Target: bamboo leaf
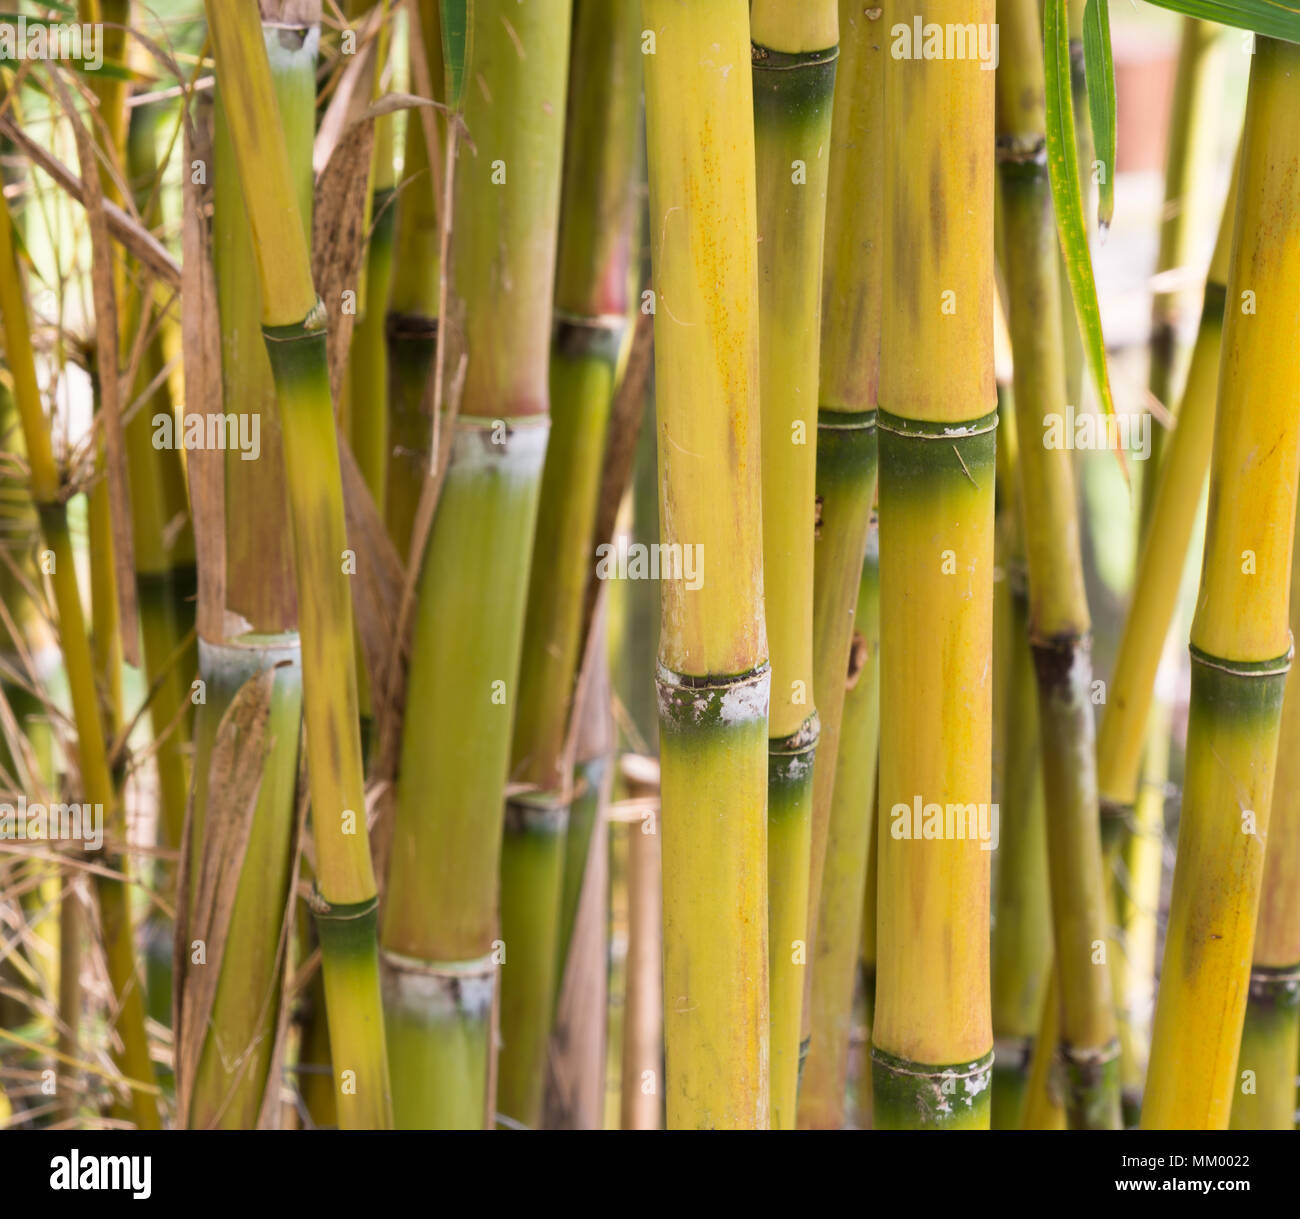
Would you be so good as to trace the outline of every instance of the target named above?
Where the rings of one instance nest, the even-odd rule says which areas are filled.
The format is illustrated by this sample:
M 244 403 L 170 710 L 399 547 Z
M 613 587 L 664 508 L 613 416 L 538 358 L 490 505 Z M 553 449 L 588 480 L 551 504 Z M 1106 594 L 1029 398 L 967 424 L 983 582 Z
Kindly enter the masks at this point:
M 470 55 L 473 6 L 473 0 L 441 0 L 441 24 L 448 104 L 455 110 L 459 110 L 462 103 L 464 78 Z
M 1060 241 L 1087 360 L 1106 415 L 1114 412 L 1097 296 L 1088 246 L 1076 149 L 1065 0 L 1047 0 L 1044 11 L 1046 95 L 1046 137 L 1049 174 Z
M 1114 180 L 1116 153 L 1116 117 L 1114 72 L 1111 45 L 1108 0 L 1087 0 L 1084 19 L 1084 51 L 1088 101 L 1096 155 L 1102 166 L 1104 175 L 1099 185 L 1098 221 L 1103 232 L 1109 227 L 1114 211 Z
M 1295 43 L 1300 42 L 1300 7 L 1294 1 L 1272 0 L 1148 0 L 1157 6 L 1188 16 L 1252 31 L 1258 34 Z

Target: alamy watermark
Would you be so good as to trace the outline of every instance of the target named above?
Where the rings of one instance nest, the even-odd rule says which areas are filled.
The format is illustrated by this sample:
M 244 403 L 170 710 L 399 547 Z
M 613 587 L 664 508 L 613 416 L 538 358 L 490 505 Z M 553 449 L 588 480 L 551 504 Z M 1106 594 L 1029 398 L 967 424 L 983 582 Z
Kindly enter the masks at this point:
M 0 61 L 32 61 L 63 60 L 80 62 L 86 70 L 97 71 L 104 65 L 103 26 L 97 23 L 55 23 L 33 20 L 21 15 L 15 21 L 0 21 Z
M 1089 411 L 1076 412 L 1074 406 L 1067 406 L 1064 415 L 1052 411 L 1043 416 L 1044 448 L 1088 451 L 1125 449 L 1131 452 L 1136 461 L 1146 461 L 1151 455 L 1151 416 L 1149 412 L 1099 414 Z
M 80 842 L 87 850 L 100 850 L 103 844 L 103 804 L 54 804 L 28 803 L 25 796 L 20 796 L 18 804 L 0 803 L 0 841 Z
M 663 580 L 684 581 L 688 590 L 697 592 L 703 585 L 703 544 L 650 544 L 630 542 L 624 534 L 614 543 L 603 543 L 597 547 L 596 575 L 598 579 Z
M 187 414 L 182 425 L 178 426 L 173 415 L 168 412 L 160 412 L 153 417 L 153 447 L 157 450 L 183 448 L 188 452 L 209 450 L 238 451 L 243 461 L 256 460 L 260 455 L 260 413 L 229 413 Z
M 892 839 L 914 841 L 933 840 L 956 841 L 979 841 L 981 851 L 996 851 L 1000 838 L 998 804 L 924 803 L 921 796 L 916 795 L 912 804 L 898 803 L 892 806 L 890 832 Z
M 83 1155 L 78 1148 L 72 1148 L 70 1155 L 53 1157 L 50 1162 L 51 1172 L 49 1184 L 53 1191 L 73 1190 L 129 1192 L 134 1200 L 145 1200 L 151 1198 L 151 1155 L 116 1156 L 88 1154 Z
M 979 60 L 981 70 L 995 70 L 999 60 L 999 26 L 995 23 L 946 23 L 924 22 L 920 15 L 916 15 L 911 25 L 899 21 L 891 27 L 891 54 L 894 59 L 924 60 Z

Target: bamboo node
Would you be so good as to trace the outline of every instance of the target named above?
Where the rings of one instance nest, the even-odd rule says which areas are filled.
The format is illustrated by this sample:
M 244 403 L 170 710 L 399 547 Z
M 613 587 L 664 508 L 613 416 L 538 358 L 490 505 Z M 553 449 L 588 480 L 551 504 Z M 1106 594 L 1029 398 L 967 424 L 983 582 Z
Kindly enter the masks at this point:
M 506 833 L 525 834 L 531 833 L 560 834 L 566 831 L 569 818 L 569 804 L 554 795 L 536 790 L 524 790 L 510 795 L 505 804 L 504 828 Z
M 765 659 L 758 667 L 734 676 L 700 676 L 674 673 L 660 662 L 657 666 L 656 681 L 660 718 L 670 723 L 689 723 L 698 726 L 711 721 L 725 728 L 767 719 L 770 695 L 770 665 Z
M 994 432 L 998 425 L 998 414 L 996 410 L 980 417 L 962 422 L 920 420 L 893 414 L 883 408 L 877 408 L 877 428 L 901 437 L 929 440 L 950 441 Z
M 1256 965 L 1252 967 L 1248 992 L 1249 1001 L 1253 1004 L 1281 1008 L 1300 1006 L 1300 963 L 1287 966 L 1274 966 Z

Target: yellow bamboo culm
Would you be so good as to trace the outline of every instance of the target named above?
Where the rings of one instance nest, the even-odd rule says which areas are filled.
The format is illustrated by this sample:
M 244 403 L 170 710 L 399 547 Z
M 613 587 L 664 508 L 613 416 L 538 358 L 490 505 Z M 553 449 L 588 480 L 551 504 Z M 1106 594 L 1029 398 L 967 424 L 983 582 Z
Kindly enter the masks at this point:
M 1294 337 L 1300 326 L 1300 283 L 1293 271 L 1300 254 L 1300 129 L 1292 122 L 1300 96 L 1300 47 L 1259 38 L 1252 67 L 1224 330 L 1204 561 L 1191 639 L 1192 689 L 1182 816 L 1142 1122 L 1143 1129 L 1225 1128 L 1232 1108 L 1268 826 L 1283 692 L 1292 651 L 1288 604 L 1300 442 L 1300 367 L 1294 359 Z
M 276 384 L 296 570 L 308 768 L 317 871 L 313 907 L 321 941 L 322 967 L 340 1126 L 346 1128 L 388 1128 L 393 1119 L 381 1001 L 377 942 L 378 900 L 366 821 L 351 589 L 341 558 L 348 546 L 325 338 L 325 314 L 313 283 L 306 235 L 256 6 L 206 2 L 218 79 L 249 220 L 262 293 L 262 329 Z
M 815 476 L 822 262 L 832 104 L 838 49 L 838 24 L 835 0 L 793 6 L 758 0 L 751 12 L 759 234 L 760 369 L 762 416 L 763 540 L 767 622 L 772 658 L 772 702 L 769 725 L 768 874 L 772 1037 L 772 1128 L 794 1128 L 800 1070 L 801 1019 L 811 942 L 810 893 L 820 893 L 820 869 L 813 864 L 813 777 L 820 726 L 815 704 L 813 657 Z
M 944 61 L 919 58 L 890 58 L 885 75 L 886 122 L 891 142 L 885 168 L 886 227 L 884 281 L 894 293 L 883 324 L 879 411 L 881 707 L 879 798 L 877 993 L 872 1043 L 874 1120 L 878 1128 L 988 1127 L 992 1043 L 989 978 L 989 847 L 967 813 L 991 812 L 991 674 L 996 397 L 993 360 L 993 272 L 994 76 L 974 59 Z M 899 4 L 897 21 L 994 22 L 993 2 Z M 932 833 L 936 808 L 941 834 Z
M 658 678 L 661 746 L 665 1030 L 667 1115 L 669 1128 L 767 1128 L 769 1121 L 769 1043 L 766 802 L 769 675 L 763 605 L 759 454 L 756 184 L 748 6 L 744 0 L 642 0 L 644 56 L 649 164 L 662 536 L 665 545 L 694 546 L 705 564 L 702 582 L 664 581 Z

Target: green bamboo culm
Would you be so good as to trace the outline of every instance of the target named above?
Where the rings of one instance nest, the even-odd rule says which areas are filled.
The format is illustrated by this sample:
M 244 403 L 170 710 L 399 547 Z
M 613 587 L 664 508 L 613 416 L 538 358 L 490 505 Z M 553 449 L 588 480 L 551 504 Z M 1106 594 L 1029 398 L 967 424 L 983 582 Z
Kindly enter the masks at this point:
M 393 276 L 396 189 L 394 151 L 395 115 L 389 113 L 374 119 L 368 194 L 362 216 L 364 247 L 355 300 L 356 317 L 341 386 L 338 413 L 341 433 L 346 436 L 362 478 L 380 515 L 385 512 L 389 438 L 389 374 L 386 332 L 387 308 Z M 354 26 L 376 11 L 381 22 L 369 50 L 368 91 L 353 104 L 368 103 L 380 97 L 390 42 L 390 0 L 348 0 L 344 14 Z M 356 664 L 364 752 L 371 747 L 373 725 L 370 678 L 358 635 Z M 407 115 L 419 132 L 420 116 Z
M 386 339 L 386 312 L 393 276 L 396 209 L 395 205 L 394 116 L 390 114 L 375 119 L 370 178 L 370 196 L 366 212 L 366 240 L 363 268 L 357 295 L 357 311 L 340 414 L 346 423 L 349 443 L 363 477 L 379 511 L 384 512 L 387 468 L 389 375 Z M 388 28 L 384 24 L 372 50 L 371 96 L 379 94 L 389 41 Z M 386 21 L 389 0 L 347 0 L 346 15 L 354 23 L 382 5 Z M 408 112 L 407 118 L 417 135 L 422 135 L 420 115 Z
M 1218 25 L 1185 16 L 1180 21 L 1180 40 L 1165 169 L 1164 206 L 1161 217 L 1156 270 L 1174 281 L 1153 295 L 1148 388 L 1157 401 L 1175 411 L 1178 398 L 1174 389 L 1179 370 L 1179 350 L 1189 298 L 1187 269 L 1202 231 L 1205 190 L 1215 152 L 1213 109 L 1219 102 L 1221 72 L 1217 48 L 1223 30 Z M 1163 428 L 1154 432 L 1151 453 L 1142 483 L 1141 520 L 1148 521 L 1156 482 L 1149 475 L 1159 468 L 1168 439 Z
M 327 361 L 323 303 L 315 295 L 305 233 L 257 10 L 253 6 L 216 4 L 206 3 L 210 36 L 257 257 L 262 292 L 263 332 L 276 385 L 295 555 L 302 657 L 304 710 L 316 856 L 316 888 L 313 905 L 318 927 L 340 1127 L 388 1127 L 392 1120 L 376 943 L 377 899 L 365 814 L 351 596 L 343 559 L 347 544 L 340 473 Z
M 760 0 L 751 9 L 756 169 L 758 197 L 760 348 L 765 608 L 772 668 L 772 700 L 769 708 L 768 877 L 771 1019 L 772 1129 L 794 1129 L 800 1068 L 801 1017 L 808 961 L 813 778 L 819 733 L 813 669 L 813 583 L 815 514 L 816 414 L 823 244 L 832 106 L 838 48 L 838 17 L 835 0 L 821 0 L 796 7 Z
M 1071 1128 L 1116 1128 L 1119 1123 L 1119 1048 L 1105 948 L 1106 904 L 1095 765 L 1090 633 L 1071 450 L 1053 442 L 1052 430 L 1065 416 L 1066 374 L 1062 339 L 1051 304 L 1059 297 L 1058 254 L 1047 169 L 1042 38 L 1035 0 L 1000 0 L 999 15 L 1004 54 L 998 69 L 998 159 L 1006 217 L 1007 274 L 1015 376 L 1018 464 L 1029 588 L 1029 633 L 1037 682 L 1043 779 L 1048 796 L 1047 835 L 1055 949 L 1061 989 L 1060 1051 L 1067 1077 L 1067 1112 Z
M 205 917 L 213 894 L 204 872 L 232 852 L 230 829 L 241 813 L 248 819 L 220 964 L 210 956 L 198 968 L 182 953 L 182 975 L 194 990 L 182 986 L 177 1024 L 179 1121 L 192 1128 L 244 1128 L 277 1124 L 278 1080 L 271 1074 L 285 945 L 282 940 L 295 840 L 302 705 L 301 645 L 297 630 L 297 598 L 274 377 L 261 331 L 262 293 L 224 97 L 216 91 L 213 155 L 213 261 L 222 339 L 222 397 L 253 419 L 260 452 L 254 461 L 230 450 L 224 460 L 226 608 L 222 633 L 199 639 L 199 668 L 205 694 L 196 716 L 193 809 L 188 841 L 189 923 Z M 305 230 L 310 224 L 313 180 L 310 156 L 315 113 L 319 7 L 290 14 L 265 10 L 263 31 L 277 104 L 290 152 L 290 177 Z M 250 770 L 260 776 L 251 812 L 222 803 Z M 325 1112 L 313 1093 L 315 1075 L 299 1079 L 312 1118 L 331 1124 L 337 1119 L 332 1093 Z M 315 1064 L 309 1047 L 298 1065 L 328 1071 L 328 1052 Z M 220 969 L 215 989 L 205 995 L 205 970 Z
M 409 114 L 404 137 L 403 180 L 395 202 L 392 272 L 385 322 L 387 378 L 387 414 L 382 506 L 388 531 L 403 561 L 408 560 L 416 514 L 430 459 L 433 396 L 429 391 L 436 353 L 440 282 L 442 142 L 446 126 L 436 118 L 414 111 Z M 419 62 L 425 62 L 434 100 L 445 96 L 439 0 L 418 0 L 414 10 L 419 20 L 409 28 L 412 83 L 419 79 Z M 432 124 L 434 154 L 423 124 Z
M 383 934 L 386 1017 L 393 1046 L 397 1122 L 404 1128 L 484 1127 L 493 1119 L 489 1090 L 490 1026 L 498 966 L 522 986 L 524 1011 L 550 1021 L 550 982 L 531 989 L 538 959 L 554 960 L 562 839 L 562 806 L 547 798 L 513 803 L 507 814 L 527 852 L 554 850 L 554 874 L 524 893 L 502 851 L 504 801 L 513 724 L 520 701 L 519 673 L 530 559 L 549 423 L 548 373 L 571 16 L 570 0 L 546 0 L 523 9 L 502 0 L 473 5 L 470 39 L 473 87 L 466 90 L 463 120 L 474 145 L 456 163 L 449 305 L 466 362 L 457 417 L 444 419 L 450 453 L 437 510 L 421 565 Z M 540 1103 L 540 1077 L 503 1074 L 499 1109 L 513 1118 Z M 522 902 L 545 897 L 526 925 L 515 921 L 503 899 L 498 936 L 498 893 L 512 887 Z M 536 1053 L 520 1043 L 530 1026 L 505 1013 L 503 981 L 502 1028 L 513 1042 L 502 1057 Z M 531 855 L 522 861 L 523 872 L 536 876 Z
M 164 329 L 169 319 L 152 316 L 137 285 L 129 283 L 124 311 L 123 362 L 128 364 L 133 337 L 140 326 L 152 326 L 133 389 L 133 397 L 144 399 L 122 428 L 130 485 L 136 589 L 143 645 L 144 674 L 153 692 L 149 707 L 159 788 L 158 844 L 162 849 L 180 852 L 190 781 L 187 749 L 193 722 L 190 687 L 198 668 L 194 629 L 197 577 L 193 534 L 180 446 L 173 442 L 178 426 L 169 385 L 163 374 L 167 364 Z M 141 105 L 131 110 L 127 165 L 138 211 L 152 228 L 159 222 L 156 140 L 157 107 Z M 149 943 L 149 996 L 152 1016 L 168 1021 L 171 1007 L 171 927 L 156 915 Z M 160 875 L 164 892 L 174 888 L 169 868 Z
M 150 684 L 163 683 L 149 706 L 156 740 L 163 830 L 161 844 L 179 850 L 188 786 L 188 770 L 183 748 L 193 719 L 190 713 L 176 714 L 189 705 L 188 692 L 197 664 L 195 645 L 186 640 L 194 626 L 195 552 L 184 473 L 179 448 L 156 443 L 161 429 L 173 436 L 175 410 L 165 378 L 125 425 L 124 436 L 130 478 L 137 586 L 144 645 L 145 672 Z M 159 112 L 149 105 L 133 108 L 128 143 L 128 168 L 141 214 L 151 226 L 158 222 L 156 132 Z M 145 311 L 138 290 L 129 294 L 125 334 L 130 335 L 141 325 L 154 326 L 133 391 L 141 396 L 167 366 L 164 340 L 165 319 L 151 318 Z
M 998 530 L 1010 620 L 1003 663 L 1007 673 L 1004 781 L 999 796 L 999 856 L 991 950 L 992 1021 L 995 1040 L 991 1119 L 992 1129 L 1020 1128 L 1036 1038 L 1052 957 L 1052 930 L 1046 840 L 1047 831 L 1040 741 L 1038 695 L 1029 634 L 1030 608 L 1019 486 L 1014 393 L 1000 385 L 997 465 L 999 480 Z
M 202 1048 L 189 1074 L 177 1086 L 183 1124 L 192 1129 L 250 1129 L 279 1124 L 279 1080 L 272 1077 L 286 939 L 283 935 L 293 861 L 296 790 L 303 687 L 300 644 L 296 631 L 269 637 L 250 632 L 222 643 L 200 641 L 199 656 L 206 696 L 196 718 L 194 815 L 190 830 L 188 943 L 210 911 L 212 855 L 232 848 L 241 854 L 239 878 L 224 935 L 223 956 L 190 962 L 200 970 L 221 968 L 206 1014 L 187 996 L 179 1010 L 200 1022 Z M 235 765 L 247 765 L 260 777 L 252 810 L 232 810 L 218 803 L 225 794 L 214 782 L 239 783 L 228 768 L 235 750 Z M 238 837 L 212 814 L 244 812 L 246 827 Z M 190 1031 L 182 1019 L 176 1023 L 181 1046 Z
M 642 0 L 642 16 L 650 186 L 661 539 L 665 546 L 692 546 L 705 565 L 701 581 L 669 580 L 661 582 L 662 621 L 657 672 L 661 765 L 666 1105 L 668 1128 L 766 1129 L 770 1121 L 767 866 L 767 736 L 769 685 L 761 552 L 758 276 L 753 96 L 748 5 L 742 0 L 712 3 Z
M 1178 421 L 1155 479 L 1155 488 L 1130 602 L 1116 656 L 1115 667 L 1098 736 L 1098 777 L 1105 839 L 1109 847 L 1123 834 L 1123 825 L 1137 799 L 1143 747 L 1164 640 L 1173 621 L 1197 507 L 1204 488 L 1215 426 L 1216 394 L 1226 303 L 1226 288 L 1240 180 L 1239 152 L 1208 272 L 1200 320 L 1178 412 Z
M 824 869 L 843 866 L 828 859 L 833 792 L 837 780 L 840 725 L 850 669 L 855 610 L 876 482 L 877 447 L 876 418 L 882 302 L 885 37 L 893 3 L 867 8 L 842 0 L 838 7 L 839 58 L 837 62 L 830 137 L 823 267 L 816 442 L 813 602 L 813 680 L 820 730 L 813 781 L 807 943 L 812 946 L 813 966 L 805 971 L 802 1031 L 807 1055 L 830 1054 L 824 1066 L 809 1065 L 799 1100 L 799 1124 L 806 1127 L 841 1124 L 843 1080 L 835 1080 L 835 1047 L 811 1045 L 814 1027 L 834 1027 L 850 1013 L 823 1011 L 818 1005 L 843 993 L 833 981 L 821 989 L 816 980 L 818 943 L 852 939 L 846 926 L 820 930 Z
M 1300 133 L 1292 122 L 1300 87 L 1300 47 L 1260 38 L 1252 62 L 1223 338 L 1205 550 L 1196 613 L 1191 630 L 1192 682 L 1182 814 L 1148 1076 L 1140 1120 L 1144 1129 L 1227 1127 L 1237 1086 L 1237 1061 L 1249 987 L 1251 955 L 1263 870 L 1284 689 L 1292 651 L 1288 607 L 1300 440 L 1293 404 L 1300 389 L 1291 338 L 1300 324 L 1300 285 L 1291 271 L 1300 252 Z
M 531 1127 L 540 1120 L 547 1041 L 564 960 L 560 954 L 566 926 L 561 901 L 562 877 L 582 875 L 592 822 L 570 816 L 572 777 L 565 773 L 579 666 L 587 586 L 592 567 L 596 518 L 611 404 L 626 353 L 634 288 L 641 70 L 640 33 L 636 5 L 580 0 L 574 5 L 572 69 L 569 82 L 549 386 L 552 421 L 538 509 L 512 750 L 511 779 L 526 788 L 508 809 L 503 847 L 502 934 L 508 946 L 536 934 L 536 951 L 513 953 L 502 976 L 502 1042 L 499 1082 L 499 1111 Z M 570 845 L 579 858 L 565 865 Z

